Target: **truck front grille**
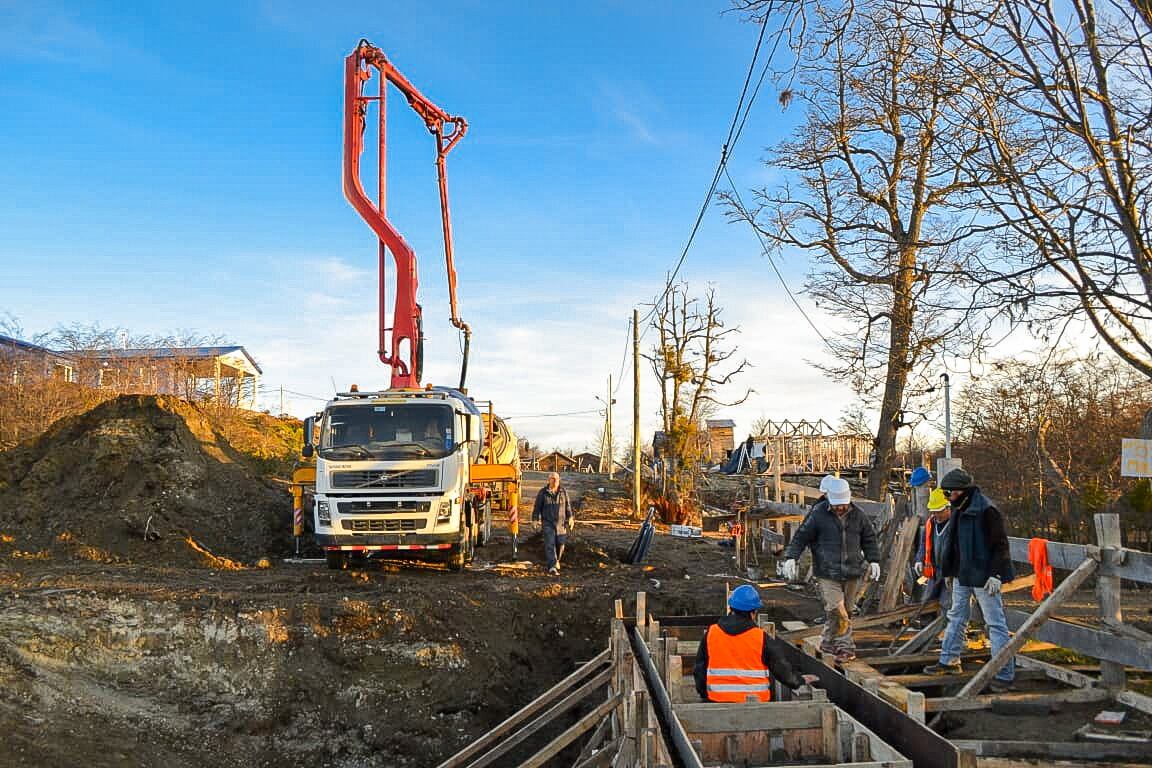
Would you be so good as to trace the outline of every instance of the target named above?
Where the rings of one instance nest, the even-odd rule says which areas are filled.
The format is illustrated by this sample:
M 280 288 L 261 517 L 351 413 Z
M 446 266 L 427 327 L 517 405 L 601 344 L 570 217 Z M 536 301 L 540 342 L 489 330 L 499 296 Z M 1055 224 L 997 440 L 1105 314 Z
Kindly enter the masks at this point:
M 436 469 L 420 469 L 416 470 L 383 470 L 337 471 L 331 473 L 331 487 L 340 489 L 361 488 L 418 488 L 435 487 L 438 483 L 438 473 Z
M 337 511 L 342 515 L 363 514 L 370 514 L 374 515 L 403 513 L 414 514 L 427 514 L 431 509 L 431 502 L 410 500 L 373 499 L 369 500 L 340 501 L 336 502 Z
M 342 524 L 344 530 L 356 533 L 375 533 L 412 532 L 424 529 L 427 521 L 412 519 L 391 520 L 387 519 L 343 519 Z

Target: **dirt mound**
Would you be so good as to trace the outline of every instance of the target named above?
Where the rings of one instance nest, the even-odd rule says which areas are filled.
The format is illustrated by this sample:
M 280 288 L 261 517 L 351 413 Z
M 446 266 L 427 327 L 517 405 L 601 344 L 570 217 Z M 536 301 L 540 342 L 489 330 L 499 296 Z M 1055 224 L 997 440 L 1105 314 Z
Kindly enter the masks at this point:
M 0 454 L 0 534 L 14 539 L 15 554 L 30 556 L 48 552 L 95 560 L 109 559 L 229 567 L 229 559 L 247 563 L 288 551 L 290 504 L 289 495 L 259 478 L 249 465 L 200 411 L 184 401 L 164 396 L 120 396 L 82 414 L 59 421 L 35 441 Z

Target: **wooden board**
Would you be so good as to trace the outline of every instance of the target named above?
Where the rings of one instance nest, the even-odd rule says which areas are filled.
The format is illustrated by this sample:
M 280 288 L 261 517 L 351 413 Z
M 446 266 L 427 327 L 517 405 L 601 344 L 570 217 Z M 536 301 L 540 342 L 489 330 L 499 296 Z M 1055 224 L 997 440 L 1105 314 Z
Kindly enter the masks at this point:
M 1126 548 L 1122 550 L 1123 562 L 1117 565 L 1102 563 L 1100 570 L 1103 574 L 1148 584 L 1152 582 L 1152 554 Z M 1049 564 L 1056 570 L 1074 570 L 1084 559 L 1088 558 L 1090 549 L 1099 549 L 1093 546 L 1050 541 L 1047 546 Z M 1012 559 L 1017 562 L 1028 563 L 1028 547 L 1031 539 L 1015 537 L 1009 537 Z
M 1052 643 L 1084 655 L 1125 665 L 1143 670 L 1152 670 L 1152 637 L 1125 636 L 1111 631 L 1103 627 L 1091 627 L 1055 619 L 1049 619 L 1034 630 L 1033 638 Z M 1009 629 L 1015 631 L 1027 620 L 1030 614 L 1013 608 L 1005 608 Z M 1129 632 L 1138 632 L 1130 627 Z

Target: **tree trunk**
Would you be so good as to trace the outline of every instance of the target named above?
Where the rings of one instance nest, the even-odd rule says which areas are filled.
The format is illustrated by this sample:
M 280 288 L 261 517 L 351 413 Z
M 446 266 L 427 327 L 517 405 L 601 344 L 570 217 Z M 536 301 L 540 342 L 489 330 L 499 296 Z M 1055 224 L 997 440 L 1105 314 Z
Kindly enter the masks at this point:
M 894 281 L 890 336 L 885 385 L 874 445 L 875 459 L 869 475 L 866 493 L 867 498 L 882 501 L 887 494 L 888 478 L 895 459 L 896 434 L 901 422 L 901 412 L 909 369 L 909 347 L 914 315 L 911 287 L 914 259 L 914 254 L 905 254 L 901 260 L 903 269 Z

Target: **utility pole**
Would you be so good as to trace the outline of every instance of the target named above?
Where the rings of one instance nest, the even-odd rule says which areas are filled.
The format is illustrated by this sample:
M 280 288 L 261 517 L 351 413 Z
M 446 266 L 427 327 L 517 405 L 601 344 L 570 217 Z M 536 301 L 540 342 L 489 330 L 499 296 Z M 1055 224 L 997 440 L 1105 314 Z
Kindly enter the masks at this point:
M 606 437 L 607 449 L 608 475 L 610 480 L 614 478 L 614 448 L 612 432 L 612 403 L 614 402 L 612 396 L 612 377 L 609 373 L 606 405 L 607 411 Z
M 637 520 L 641 517 L 640 503 L 641 473 L 640 422 L 640 364 L 638 322 L 638 310 L 634 309 L 632 323 L 633 334 L 634 380 L 633 419 L 633 476 L 632 481 L 633 511 Z
M 282 384 L 280 387 L 280 405 L 279 416 L 282 416 L 285 412 L 285 403 L 284 388 Z
M 950 379 L 948 373 L 941 374 L 944 381 L 945 415 L 945 459 L 952 459 L 951 430 L 950 391 Z

